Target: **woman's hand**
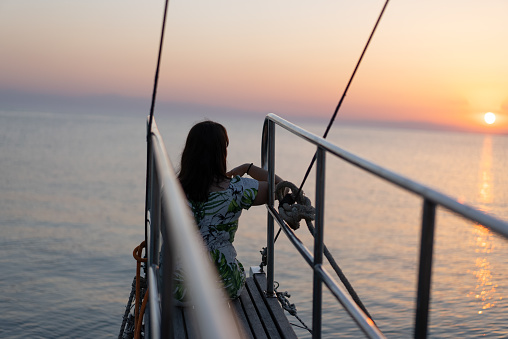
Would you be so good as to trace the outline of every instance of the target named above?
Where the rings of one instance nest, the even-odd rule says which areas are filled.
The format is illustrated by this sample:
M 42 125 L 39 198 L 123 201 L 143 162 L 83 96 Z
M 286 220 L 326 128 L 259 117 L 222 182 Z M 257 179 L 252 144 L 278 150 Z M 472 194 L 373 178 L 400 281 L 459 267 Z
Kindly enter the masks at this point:
M 237 175 L 242 176 L 246 174 L 259 181 L 258 189 L 258 193 L 252 205 L 257 205 L 266 204 L 268 200 L 268 181 L 267 183 L 268 176 L 268 172 L 264 169 L 250 163 L 246 163 L 241 165 L 234 168 L 225 174 L 229 177 L 233 177 Z M 275 185 L 283 180 L 275 174 Z
M 259 181 L 268 181 L 268 172 L 264 169 L 250 163 L 246 163 L 234 168 L 225 174 L 229 177 L 233 177 L 237 175 L 242 176 L 245 174 L 247 174 L 251 177 Z M 275 184 L 279 183 L 283 180 L 275 174 Z
M 234 168 L 228 172 L 227 171 L 226 176 L 230 177 L 230 178 L 238 175 L 241 176 L 242 176 L 246 173 L 248 168 L 251 165 L 247 163 L 245 164 L 243 164 Z

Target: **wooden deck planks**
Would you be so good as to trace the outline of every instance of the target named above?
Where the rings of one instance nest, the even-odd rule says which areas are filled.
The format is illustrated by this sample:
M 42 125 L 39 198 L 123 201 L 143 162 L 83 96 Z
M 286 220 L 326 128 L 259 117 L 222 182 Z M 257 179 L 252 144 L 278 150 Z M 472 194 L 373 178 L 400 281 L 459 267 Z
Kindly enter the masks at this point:
M 249 330 L 253 337 L 257 339 L 268 339 L 268 337 L 266 336 L 264 328 L 260 318 L 253 304 L 249 294 L 245 287 L 239 299 L 241 302 L 243 312 L 245 317 L 248 321 L 249 326 Z
M 266 303 L 272 319 L 282 337 L 286 339 L 292 339 L 297 337 L 282 308 L 277 298 L 265 298 Z M 258 288 L 261 293 L 266 289 L 267 284 L 267 280 L 265 274 L 254 274 L 254 280 Z
M 236 321 L 244 330 L 246 338 L 251 339 L 293 339 L 297 337 L 277 299 L 275 298 L 267 298 L 264 292 L 266 288 L 266 278 L 264 273 L 257 273 L 252 277 L 247 278 L 245 287 L 240 297 L 230 302 L 231 309 L 235 311 L 236 317 Z M 176 307 L 173 317 L 173 332 L 176 338 L 187 338 L 191 339 L 198 338 L 199 334 L 193 325 L 194 311 L 192 306 L 189 307 Z
M 237 317 L 236 318 L 237 323 L 240 327 L 244 329 L 244 333 L 247 339 L 256 339 L 252 333 L 248 318 L 246 317 L 246 313 L 243 308 L 242 305 L 240 298 L 231 301 L 230 304 L 233 310 Z
M 253 278 L 249 278 L 246 282 L 246 287 L 249 293 L 252 302 L 261 320 L 264 329 L 268 338 L 278 339 L 282 337 L 279 335 L 277 328 L 274 323 L 269 311 L 265 303 L 264 296 L 259 293 L 259 290 Z

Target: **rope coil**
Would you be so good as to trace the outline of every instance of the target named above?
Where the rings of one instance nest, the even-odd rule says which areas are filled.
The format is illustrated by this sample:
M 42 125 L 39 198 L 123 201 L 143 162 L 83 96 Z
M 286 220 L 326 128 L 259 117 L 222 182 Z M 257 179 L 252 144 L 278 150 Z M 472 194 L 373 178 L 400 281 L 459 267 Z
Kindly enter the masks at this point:
M 283 181 L 278 183 L 275 190 L 276 197 L 279 201 L 279 205 L 278 209 L 279 213 L 283 219 L 293 230 L 299 229 L 301 220 L 304 219 L 310 221 L 315 219 L 315 209 L 311 204 L 310 199 L 304 195 L 303 191 L 298 189 L 293 183 L 287 181 Z M 291 193 L 283 194 L 290 189 Z

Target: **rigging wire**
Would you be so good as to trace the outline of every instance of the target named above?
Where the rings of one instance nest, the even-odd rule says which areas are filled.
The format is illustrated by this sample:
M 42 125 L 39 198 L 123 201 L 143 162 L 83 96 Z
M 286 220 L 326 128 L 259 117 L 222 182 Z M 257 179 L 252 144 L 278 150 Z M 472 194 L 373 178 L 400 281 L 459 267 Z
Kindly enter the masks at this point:
M 389 0 L 386 0 L 364 48 L 350 78 L 344 91 L 339 101 L 323 136 L 325 140 L 335 119 L 355 75 L 370 43 L 388 4 Z M 365 307 L 338 265 L 333 257 L 324 244 L 323 243 L 325 255 L 329 262 L 352 297 L 355 302 L 372 321 L 374 321 Z M 316 151 L 308 168 L 296 195 L 299 196 L 317 157 L 317 151 Z M 310 221 L 307 222 L 310 232 L 314 237 L 314 231 L 311 225 Z M 274 239 L 274 244 L 280 234 L 282 228 L 279 228 L 278 232 Z
M 359 67 L 369 45 L 375 32 L 382 17 L 388 4 L 389 0 L 386 0 L 384 5 L 373 28 L 365 46 L 359 58 L 351 76 L 341 97 L 330 120 L 323 136 L 325 140 L 327 136 L 342 104 L 357 71 Z M 305 183 L 315 162 L 317 157 L 317 151 L 314 155 L 301 183 L 296 196 L 298 196 L 302 190 Z M 280 234 L 282 228 L 279 228 L 278 232 L 274 239 L 274 243 Z
M 380 13 L 371 33 L 365 46 L 351 76 L 343 93 L 338 103 L 330 121 L 323 136 L 325 140 L 335 119 L 342 104 L 349 88 L 356 73 L 362 60 L 369 45 L 375 32 L 388 4 L 389 0 L 386 1 Z M 314 155 L 312 160 L 306 172 L 303 180 L 299 188 L 297 196 L 299 195 L 316 160 L 317 152 Z
M 163 47 L 164 37 L 169 0 L 166 0 L 165 3 L 161 33 L 158 56 L 155 74 L 154 84 L 151 103 L 150 112 L 147 131 L 147 151 L 146 182 L 145 205 L 145 243 L 147 240 L 147 234 L 148 212 L 148 203 L 149 181 L 150 177 L 149 173 L 151 153 L 151 140 L 150 136 L 152 133 L 152 124 L 157 91 L 159 74 L 162 52 Z
M 166 0 L 165 3 L 161 33 L 158 57 L 153 88 L 151 106 L 150 111 L 149 128 L 148 130 L 151 134 L 151 128 L 153 119 L 156 96 L 158 84 L 159 72 L 163 46 L 165 30 L 166 21 L 167 15 L 167 11 L 169 3 L 169 0 Z

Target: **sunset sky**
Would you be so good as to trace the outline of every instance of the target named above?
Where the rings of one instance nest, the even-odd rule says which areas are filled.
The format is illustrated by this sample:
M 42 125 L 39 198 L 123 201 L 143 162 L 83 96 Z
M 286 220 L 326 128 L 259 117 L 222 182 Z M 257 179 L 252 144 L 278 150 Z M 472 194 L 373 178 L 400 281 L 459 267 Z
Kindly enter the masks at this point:
M 378 0 L 339 1 L 331 0 L 308 2 L 300 1 L 172 0 L 170 4 L 158 94 L 158 101 L 242 112 L 248 114 L 273 112 L 284 117 L 299 116 L 330 117 L 337 104 L 384 3 Z M 503 0 L 469 1 L 465 0 L 423 1 L 391 0 L 339 114 L 340 119 L 360 121 L 413 122 L 447 125 L 465 129 L 508 133 L 508 2 Z M 131 99 L 150 103 L 164 5 L 164 1 L 100 0 L 75 1 L 61 0 L 1 0 L 0 8 L 0 109 L 32 109 L 40 103 L 42 109 L 56 101 L 84 97 L 88 100 L 110 98 L 120 101 Z M 485 112 L 494 112 L 498 119 L 488 127 L 482 118 Z

